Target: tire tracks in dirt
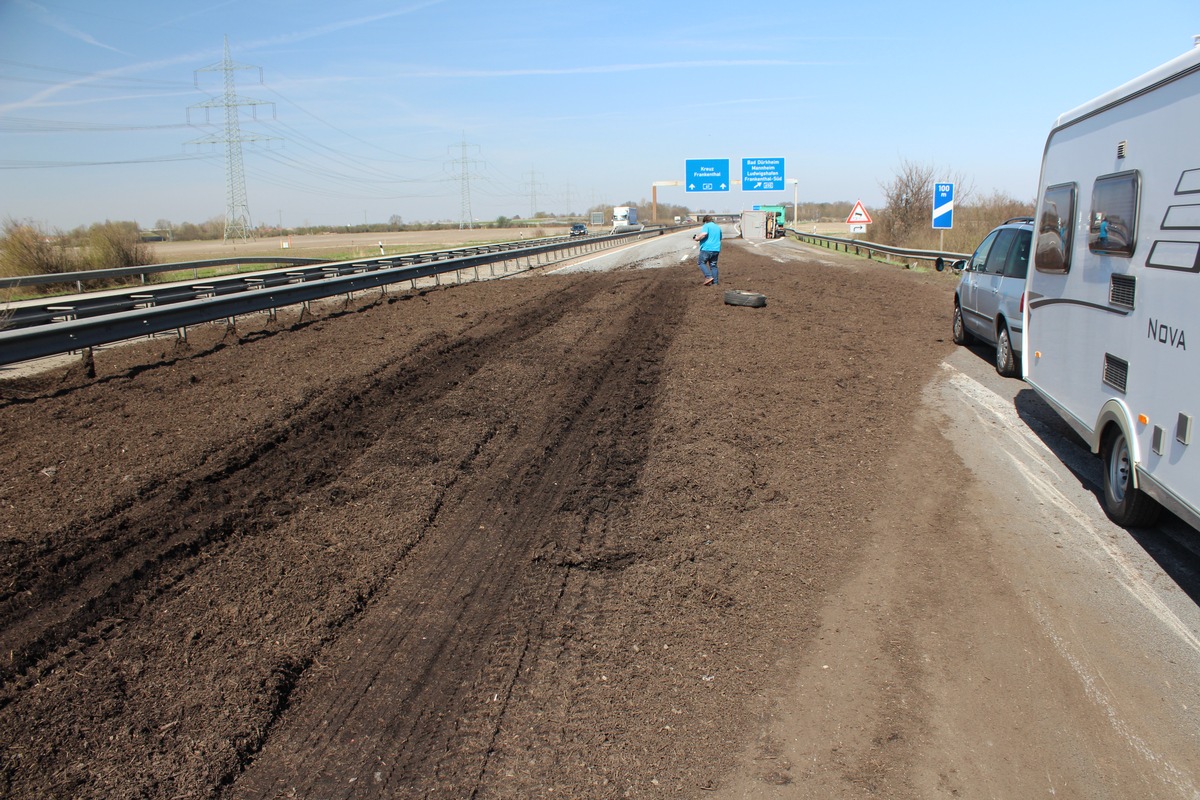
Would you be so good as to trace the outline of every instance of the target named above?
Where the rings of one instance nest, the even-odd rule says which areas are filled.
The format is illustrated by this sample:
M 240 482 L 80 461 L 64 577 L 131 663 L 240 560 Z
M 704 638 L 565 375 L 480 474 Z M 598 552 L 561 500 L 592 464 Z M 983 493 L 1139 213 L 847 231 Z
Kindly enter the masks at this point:
M 321 658 L 247 773 L 232 786 L 231 797 L 272 797 L 283 791 L 311 797 L 423 796 L 433 791 L 454 796 L 474 796 L 529 648 L 555 620 L 571 572 L 622 560 L 623 554 L 602 554 L 603 546 L 592 542 L 581 555 L 583 534 L 632 491 L 645 456 L 662 354 L 682 313 L 678 284 L 659 279 L 625 303 L 619 295 L 607 300 L 610 326 L 585 332 L 577 345 L 607 355 L 551 368 L 552 406 L 524 416 L 518 432 L 509 419 L 494 420 L 488 427 L 497 430 L 460 482 L 447 492 L 436 518 L 373 605 Z
M 0 708 L 12 701 L 14 690 L 45 657 L 77 636 L 93 642 L 148 598 L 136 599 L 147 589 L 159 594 L 185 577 L 193 560 L 233 537 L 265 533 L 295 512 L 294 490 L 310 491 L 335 479 L 338 463 L 374 442 L 380 429 L 392 424 L 388 415 L 379 413 L 380 404 L 398 403 L 398 410 L 417 408 L 453 388 L 488 360 L 495 349 L 537 334 L 574 304 L 584 302 L 597 289 L 578 283 L 537 303 L 495 329 L 495 321 L 480 320 L 476 333 L 450 341 L 435 338 L 405 362 L 386 365 L 364 385 L 339 387 L 310 399 L 290 417 L 259 433 L 253 441 L 232 443 L 227 450 L 205 454 L 198 466 L 168 482 L 147 487 L 137 503 L 113 507 L 111 516 L 87 519 L 49 534 L 22 553 L 13 553 L 0 571 L 0 584 L 8 587 L 0 599 L 0 650 L 9 656 L 0 666 Z M 255 478 L 259 474 L 272 476 L 270 486 Z

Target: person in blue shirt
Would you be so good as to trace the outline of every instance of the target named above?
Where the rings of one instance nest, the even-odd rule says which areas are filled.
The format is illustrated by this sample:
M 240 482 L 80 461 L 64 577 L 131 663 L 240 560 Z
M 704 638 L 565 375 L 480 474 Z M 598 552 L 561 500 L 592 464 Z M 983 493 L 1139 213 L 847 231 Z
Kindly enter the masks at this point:
M 721 248 L 722 232 L 720 227 L 714 222 L 711 215 L 705 215 L 702 220 L 703 224 L 701 230 L 693 236 L 693 240 L 700 242 L 699 259 L 699 268 L 705 278 L 703 285 L 707 286 L 719 284 L 718 269 L 718 259 Z

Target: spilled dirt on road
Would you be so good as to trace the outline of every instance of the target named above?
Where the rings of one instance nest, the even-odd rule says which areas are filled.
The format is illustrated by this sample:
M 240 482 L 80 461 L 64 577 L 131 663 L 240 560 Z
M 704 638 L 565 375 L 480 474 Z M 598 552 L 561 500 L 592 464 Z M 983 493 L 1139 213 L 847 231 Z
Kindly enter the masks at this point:
M 694 266 L 566 276 L 542 275 L 356 299 L 313 316 L 193 328 L 186 345 L 159 339 L 97 353 L 95 378 L 77 370 L 0 383 L 0 549 L 0 749 L 0 785 L 7 797 L 479 797 L 695 795 L 721 786 L 753 726 L 753 698 L 815 630 L 823 599 L 849 575 L 871 534 L 870 516 L 888 485 L 885 464 L 892 438 L 909 434 L 912 411 L 944 353 L 949 286 L 943 278 L 866 263 L 775 260 L 732 242 L 720 263 L 725 287 L 702 287 Z M 722 288 L 763 291 L 765 309 L 725 306 Z

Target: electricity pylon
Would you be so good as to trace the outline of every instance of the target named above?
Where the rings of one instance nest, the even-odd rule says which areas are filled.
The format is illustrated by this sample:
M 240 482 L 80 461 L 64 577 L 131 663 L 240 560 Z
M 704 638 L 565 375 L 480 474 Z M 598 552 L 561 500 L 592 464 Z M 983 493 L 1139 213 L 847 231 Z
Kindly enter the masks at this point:
M 460 165 L 460 172 L 461 200 L 459 230 L 465 227 L 473 229 L 473 220 L 470 193 L 470 168 L 473 161 L 467 157 L 468 147 L 475 147 L 466 142 L 464 132 L 461 144 L 461 157 L 458 161 Z
M 251 228 L 242 156 L 242 142 L 269 141 L 272 137 L 255 134 L 241 134 L 238 108 L 244 106 L 252 108 L 252 118 L 257 119 L 257 106 L 270 104 L 274 117 L 274 103 L 238 96 L 235 89 L 234 73 L 238 70 L 258 69 L 260 85 L 262 81 L 262 68 L 234 63 L 231 57 L 227 35 L 224 40 L 224 56 L 222 61 L 195 71 L 194 85 L 199 89 L 199 72 L 223 72 L 223 95 L 189 107 L 188 122 L 192 108 L 205 109 L 206 124 L 209 124 L 209 109 L 224 108 L 224 131 L 189 142 L 196 144 L 224 144 L 226 149 L 227 207 L 223 241 L 233 239 L 248 240 Z
M 541 183 L 537 179 L 537 173 L 531 168 L 529 174 L 530 212 L 529 219 L 535 218 L 537 211 L 537 190 Z

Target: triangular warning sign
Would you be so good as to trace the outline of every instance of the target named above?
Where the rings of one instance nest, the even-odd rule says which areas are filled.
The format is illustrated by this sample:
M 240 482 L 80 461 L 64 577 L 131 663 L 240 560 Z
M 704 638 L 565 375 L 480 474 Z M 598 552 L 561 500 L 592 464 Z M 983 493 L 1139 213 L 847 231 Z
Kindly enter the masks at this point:
M 859 199 L 856 203 L 846 222 L 852 224 L 856 223 L 871 224 L 872 219 Z

